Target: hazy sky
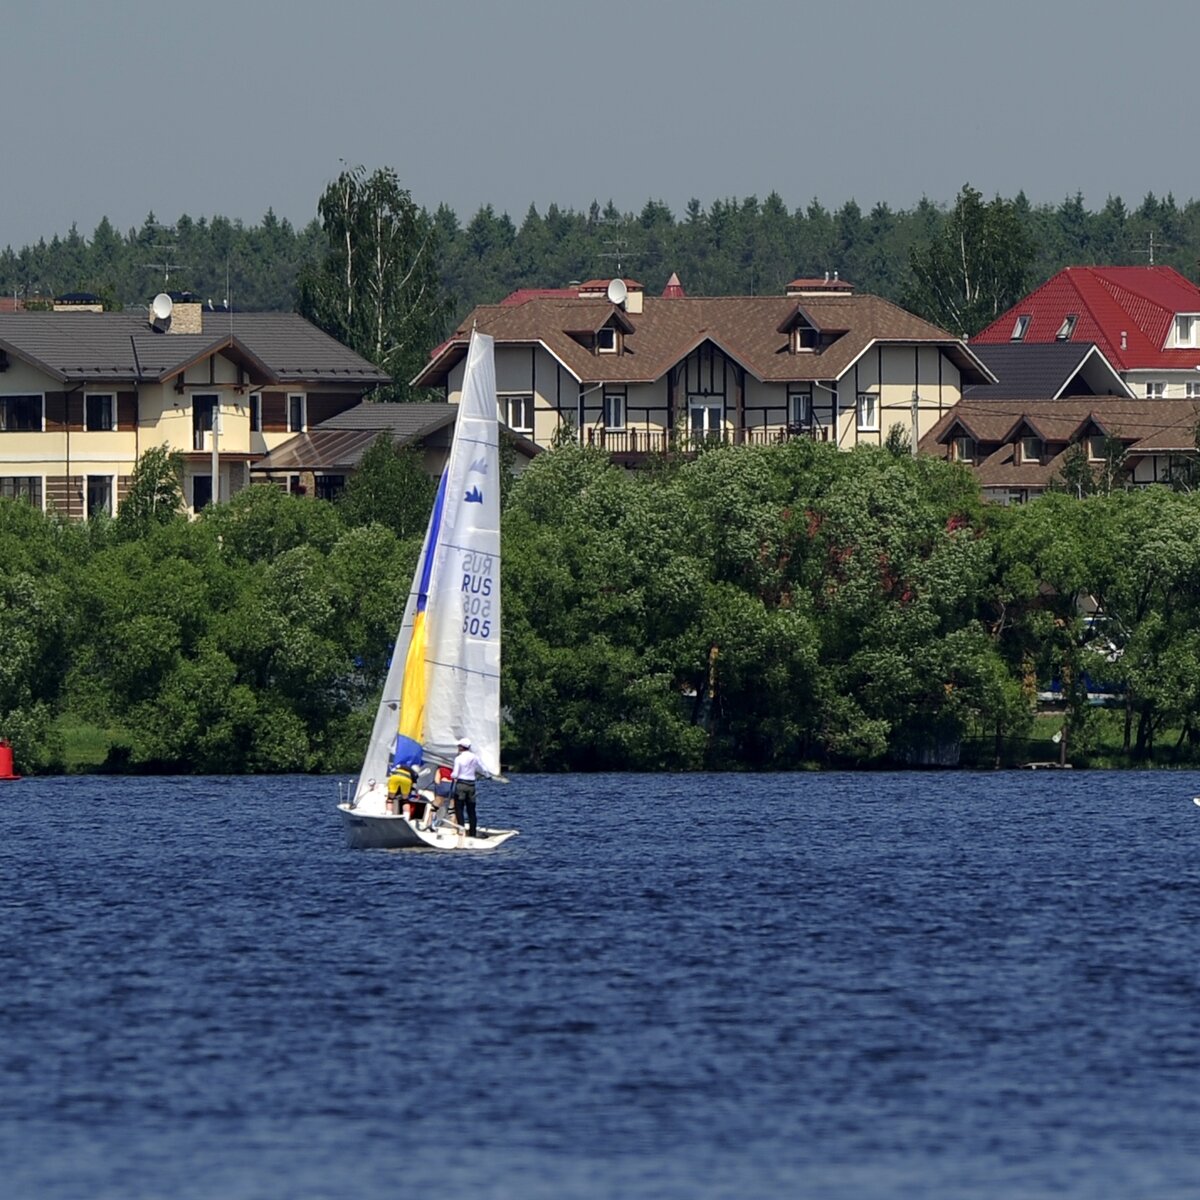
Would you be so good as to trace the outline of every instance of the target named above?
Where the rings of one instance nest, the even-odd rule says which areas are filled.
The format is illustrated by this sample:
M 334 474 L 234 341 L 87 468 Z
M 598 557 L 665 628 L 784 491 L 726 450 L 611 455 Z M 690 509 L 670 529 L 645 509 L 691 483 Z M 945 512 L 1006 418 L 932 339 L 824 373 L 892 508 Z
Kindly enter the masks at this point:
M 852 197 L 867 211 L 879 200 L 906 209 L 924 197 L 947 204 L 966 181 L 986 192 L 1055 203 L 1078 190 L 1093 209 L 1114 193 L 1134 207 L 1149 190 L 1182 201 L 1200 195 L 1196 50 L 1200 5 L 1193 0 L 1152 3 L 944 0 L 739 0 L 608 0 L 587 4 L 569 0 L 293 0 L 265 4 L 252 0 L 8 0 L 3 11 L 5 186 L 0 194 L 0 244 L 16 247 L 77 228 L 87 238 L 105 214 L 122 233 L 154 212 L 159 221 L 219 214 L 256 224 L 269 208 L 300 226 L 312 218 L 325 186 L 346 163 L 393 167 L 420 205 L 449 204 L 464 222 L 488 202 L 519 224 L 530 206 L 586 209 L 593 199 L 633 212 L 654 198 L 681 217 L 688 202 L 779 194 L 792 210 L 815 197 L 832 209 Z

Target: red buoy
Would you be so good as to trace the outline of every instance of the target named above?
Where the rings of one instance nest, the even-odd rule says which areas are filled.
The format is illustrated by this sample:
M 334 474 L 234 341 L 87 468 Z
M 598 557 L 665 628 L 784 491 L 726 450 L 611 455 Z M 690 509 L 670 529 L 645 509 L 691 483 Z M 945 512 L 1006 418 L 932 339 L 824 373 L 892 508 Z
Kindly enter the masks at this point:
M 0 781 L 18 781 L 21 777 L 13 773 L 13 754 L 11 746 L 6 739 L 0 737 Z

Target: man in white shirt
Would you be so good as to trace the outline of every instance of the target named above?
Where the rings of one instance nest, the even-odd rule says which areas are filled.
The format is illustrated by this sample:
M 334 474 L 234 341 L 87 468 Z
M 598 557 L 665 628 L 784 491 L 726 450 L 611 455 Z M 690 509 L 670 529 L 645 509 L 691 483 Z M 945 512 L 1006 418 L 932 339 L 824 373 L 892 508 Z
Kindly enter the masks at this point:
M 464 813 L 469 837 L 475 837 L 477 829 L 476 810 L 476 777 L 485 773 L 482 762 L 471 749 L 469 739 L 463 738 L 458 741 L 458 753 L 453 762 L 451 776 L 454 786 L 454 803 L 455 819 L 460 828 L 464 825 Z

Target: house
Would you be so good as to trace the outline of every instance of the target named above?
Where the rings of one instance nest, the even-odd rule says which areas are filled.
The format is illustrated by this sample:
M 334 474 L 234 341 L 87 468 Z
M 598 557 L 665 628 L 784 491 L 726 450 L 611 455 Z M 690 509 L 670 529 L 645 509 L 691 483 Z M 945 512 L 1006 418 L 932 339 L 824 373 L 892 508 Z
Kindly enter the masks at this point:
M 1082 322 L 1071 325 L 1072 335 L 1045 341 L 1029 340 L 1050 329 L 1052 317 L 1030 302 L 1016 306 L 1030 309 L 1030 322 L 1013 326 L 1024 338 L 997 342 L 971 340 L 972 348 L 998 382 L 965 387 L 960 405 L 937 422 L 919 443 L 921 452 L 967 464 L 976 476 L 985 497 L 1003 503 L 1024 502 L 1062 478 L 1073 448 L 1082 448 L 1093 471 L 1136 486 L 1167 482 L 1177 477 L 1181 464 L 1196 457 L 1195 434 L 1200 406 L 1187 389 L 1176 387 L 1175 397 L 1147 396 L 1119 370 L 1100 346 L 1074 337 Z M 1041 313 L 1036 326 L 1031 315 Z
M 849 282 L 835 278 L 796 280 L 779 296 L 689 297 L 674 275 L 662 296 L 648 297 L 634 280 L 591 280 L 568 289 L 536 289 L 512 294 L 504 303 L 475 308 L 412 382 L 415 387 L 441 387 L 450 403 L 459 399 L 469 332 L 474 326 L 495 338 L 497 382 L 503 420 L 539 447 L 547 447 L 566 430 L 584 444 L 602 447 L 628 466 L 666 450 L 691 450 L 707 442 L 768 443 L 803 436 L 831 442 L 842 448 L 884 442 L 895 424 L 916 441 L 959 401 L 963 386 L 995 379 L 966 343 L 879 297 L 857 293 Z
M 77 297 L 46 312 L 0 312 L 0 496 L 16 496 L 77 518 L 118 509 L 140 454 L 161 445 L 184 456 L 184 499 L 193 513 L 214 498 L 227 499 L 250 481 L 250 466 L 286 440 L 359 403 L 365 393 L 389 381 L 383 372 L 300 317 L 290 313 L 245 313 L 206 309 L 186 295 L 174 299 L 160 293 L 149 311 L 107 312 Z
M 1070 267 L 1059 272 L 971 339 L 973 349 L 988 345 L 1095 344 L 1135 393 L 1148 399 L 1200 399 L 1200 288 L 1169 266 L 1136 267 Z
M 458 405 L 447 403 L 393 403 L 365 401 L 316 425 L 310 430 L 291 437 L 250 466 L 253 482 L 272 482 L 292 492 L 330 499 L 339 495 L 349 477 L 357 469 L 366 450 L 385 432 L 395 448 L 412 447 L 421 451 L 423 467 L 431 475 L 439 475 L 449 454 Z M 518 474 L 540 450 L 530 440 L 501 426 L 501 435 L 514 450 L 513 468 Z
M 1200 407 L 1193 399 L 1147 399 L 1134 395 L 1097 346 L 1048 345 L 975 345 L 976 353 L 999 380 L 993 385 L 967 387 L 958 406 L 939 420 L 920 442 L 921 453 L 966 464 L 978 478 L 984 497 L 1003 503 L 1023 502 L 1045 490 L 1054 480 L 1062 478 L 1073 448 L 1081 448 L 1094 472 L 1119 470 L 1122 480 L 1138 485 L 1170 481 L 1182 461 L 1196 458 L 1195 436 Z

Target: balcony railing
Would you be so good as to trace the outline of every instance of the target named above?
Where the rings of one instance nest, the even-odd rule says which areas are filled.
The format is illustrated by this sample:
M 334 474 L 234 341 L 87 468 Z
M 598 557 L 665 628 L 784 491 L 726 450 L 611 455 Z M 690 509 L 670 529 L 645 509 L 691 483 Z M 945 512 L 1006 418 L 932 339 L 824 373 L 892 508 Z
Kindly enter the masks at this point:
M 729 428 L 709 431 L 638 429 L 615 430 L 592 426 L 585 431 L 584 444 L 613 454 L 639 456 L 672 452 L 693 453 L 706 448 L 722 445 L 762 445 L 779 444 L 798 439 L 828 441 L 828 430 L 822 424 L 755 427 L 740 429 Z

